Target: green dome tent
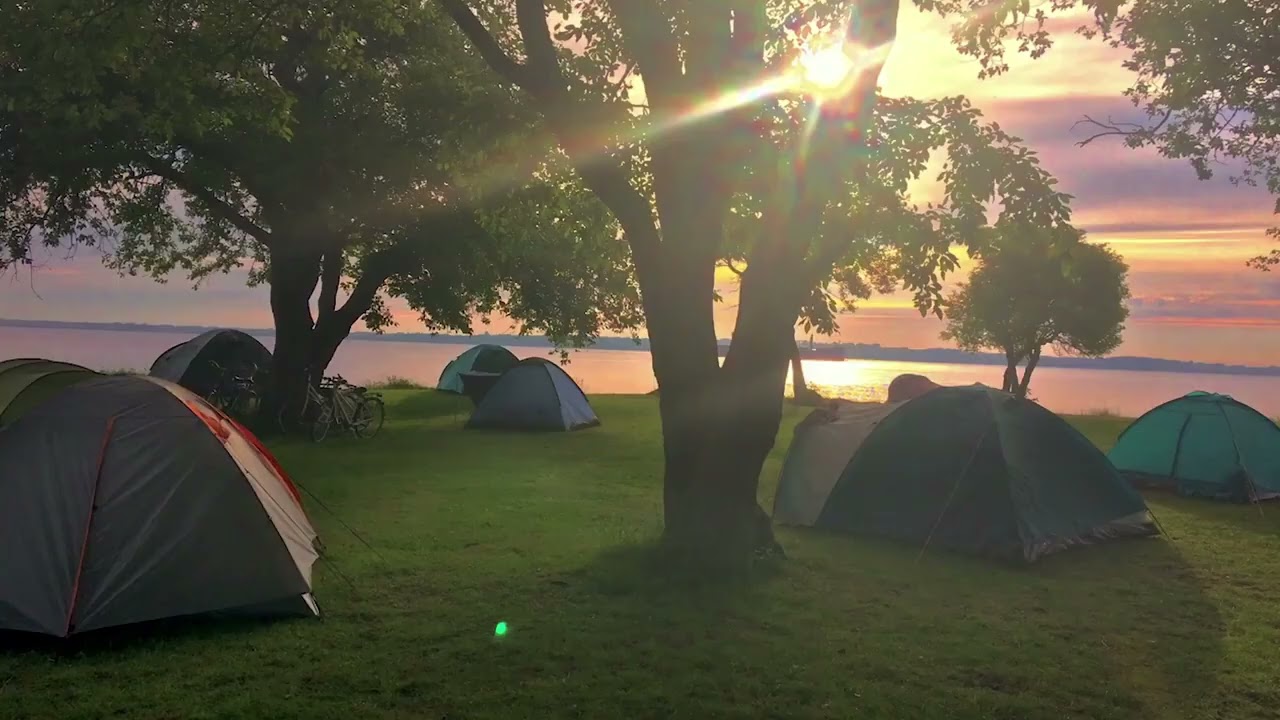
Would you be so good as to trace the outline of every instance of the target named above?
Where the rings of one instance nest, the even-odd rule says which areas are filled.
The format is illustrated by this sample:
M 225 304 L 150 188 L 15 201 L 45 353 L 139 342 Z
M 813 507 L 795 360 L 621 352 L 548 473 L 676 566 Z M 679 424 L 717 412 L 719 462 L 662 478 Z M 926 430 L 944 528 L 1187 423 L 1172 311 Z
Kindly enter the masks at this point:
M 834 413 L 836 420 L 850 427 L 825 433 L 831 442 L 846 443 L 847 462 L 840 466 L 840 450 L 828 448 L 809 461 L 791 456 L 798 451 L 808 453 L 823 442 L 816 436 L 834 420 L 819 418 L 799 426 L 779 483 L 774 515 L 779 521 L 907 541 L 919 547 L 936 547 L 989 557 L 1030 562 L 1051 552 L 1115 537 L 1157 533 L 1142 498 L 1118 474 L 1103 454 L 1087 439 L 1057 415 L 1032 402 L 979 385 L 940 388 L 899 405 Z
M 97 377 L 98 373 L 74 364 L 41 359 L 22 358 L 0 361 L 0 428 L 10 425 L 29 410 L 64 388 L 90 378 Z
M 481 344 L 470 348 L 448 363 L 440 375 L 437 386 L 437 390 L 461 394 L 464 390 L 461 373 L 476 372 L 500 374 L 517 365 L 520 359 L 504 347 L 491 344 Z
M 1134 421 L 1121 435 L 1110 454 L 1110 459 L 1127 479 L 1136 485 L 1174 490 L 1180 494 L 1238 501 L 1280 498 L 1280 427 L 1254 409 L 1228 396 L 1198 391 L 1157 406 Z
M 477 406 L 467 424 L 467 429 L 491 429 L 537 431 L 571 431 L 597 426 L 600 422 L 582 390 L 570 376 L 559 366 L 542 358 L 528 358 L 502 374 L 500 379 Z

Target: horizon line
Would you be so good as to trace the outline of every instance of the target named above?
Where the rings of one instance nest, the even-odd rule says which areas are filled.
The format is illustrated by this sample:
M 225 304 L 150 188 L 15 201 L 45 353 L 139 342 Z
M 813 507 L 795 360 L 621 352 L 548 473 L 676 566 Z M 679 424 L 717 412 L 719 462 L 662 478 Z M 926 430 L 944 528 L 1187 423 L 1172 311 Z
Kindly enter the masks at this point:
M 1250 375 L 1280 375 L 1280 365 L 1246 365 L 1134 355 L 1118 355 L 1095 358 L 1047 355 L 1041 359 L 1042 366 L 1056 366 L 1065 368 L 1111 370 L 1121 369 L 1136 371 L 1178 371 L 1167 368 L 1113 367 L 1119 363 L 1142 363 L 1171 365 L 1204 370 L 1216 368 L 1221 375 L 1223 370 L 1238 370 Z M 106 331 L 126 331 L 130 329 L 142 332 L 166 331 L 183 332 L 222 329 L 236 330 L 252 335 L 275 336 L 274 328 L 253 328 L 189 324 L 19 319 L 0 317 L 0 326 L 46 328 L 100 329 Z M 947 354 L 953 357 L 928 360 L 903 357 L 847 357 L 852 359 L 948 364 L 1003 364 L 1002 355 L 991 352 L 973 352 L 954 348 L 933 346 L 921 348 L 902 346 L 887 346 L 877 342 L 845 342 L 814 342 L 819 347 L 853 349 L 860 348 L 878 348 L 887 353 L 916 354 Z M 554 348 L 547 336 L 542 334 L 496 333 L 485 331 L 470 334 L 419 332 L 377 333 L 367 330 L 351 332 L 351 339 L 387 342 L 447 342 L 454 340 L 464 342 L 469 338 L 504 338 L 509 340 L 541 341 Z M 648 336 L 599 336 L 592 344 L 581 347 L 567 346 L 566 350 L 585 350 L 604 341 L 624 343 L 631 347 L 596 348 L 627 351 L 647 350 Z M 717 338 L 718 347 L 731 346 L 731 338 Z M 972 362 L 992 359 L 998 362 Z M 797 343 L 803 347 L 804 342 L 797 338 Z

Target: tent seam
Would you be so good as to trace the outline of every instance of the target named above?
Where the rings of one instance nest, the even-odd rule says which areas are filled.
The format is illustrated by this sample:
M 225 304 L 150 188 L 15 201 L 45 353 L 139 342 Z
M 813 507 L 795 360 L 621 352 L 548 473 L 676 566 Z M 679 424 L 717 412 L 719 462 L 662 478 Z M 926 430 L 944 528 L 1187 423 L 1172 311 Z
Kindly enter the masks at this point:
M 1233 449 L 1236 454 L 1236 459 L 1251 493 L 1253 502 L 1257 505 L 1261 514 L 1260 496 L 1253 482 L 1235 436 L 1234 428 L 1221 403 L 1215 403 L 1215 405 L 1227 425 L 1228 433 L 1231 438 Z
M 1180 428 L 1178 436 L 1175 444 L 1174 453 L 1168 476 L 1170 480 L 1176 484 L 1177 478 L 1176 473 L 1178 466 L 1178 462 L 1180 458 L 1181 448 L 1187 427 L 1188 427 L 1192 417 L 1191 413 L 1187 413 Z M 1228 428 L 1230 432 L 1230 426 L 1228 423 Z
M 79 597 L 80 586 L 94 514 L 96 509 L 97 496 L 105 461 L 105 456 L 117 416 L 113 415 L 109 417 L 106 424 L 95 473 L 94 483 L 91 494 L 89 511 L 86 520 L 81 550 L 73 583 L 64 632 L 64 636 L 69 636 L 72 628 L 72 622 Z
M 998 424 L 993 411 L 990 424 L 975 444 L 969 458 L 954 482 L 946 502 L 935 521 L 917 557 L 917 562 L 922 558 L 932 539 L 950 507 L 958 490 L 959 485 L 967 475 L 972 465 L 991 431 Z

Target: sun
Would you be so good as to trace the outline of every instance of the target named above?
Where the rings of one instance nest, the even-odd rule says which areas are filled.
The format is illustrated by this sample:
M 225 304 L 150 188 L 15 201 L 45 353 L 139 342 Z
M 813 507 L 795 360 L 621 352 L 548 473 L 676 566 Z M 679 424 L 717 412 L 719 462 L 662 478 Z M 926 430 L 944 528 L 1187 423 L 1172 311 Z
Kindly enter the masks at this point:
M 819 94 L 829 94 L 841 90 L 854 74 L 856 64 L 846 51 L 843 43 L 835 43 L 821 47 L 804 50 L 798 60 L 799 79 L 812 91 Z

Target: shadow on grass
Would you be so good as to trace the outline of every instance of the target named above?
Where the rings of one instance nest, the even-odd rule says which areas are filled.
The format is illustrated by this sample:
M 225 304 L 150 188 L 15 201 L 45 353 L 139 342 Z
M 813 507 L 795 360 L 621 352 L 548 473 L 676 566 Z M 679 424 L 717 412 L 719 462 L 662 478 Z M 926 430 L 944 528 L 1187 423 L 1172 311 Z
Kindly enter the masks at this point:
M 902 716 L 1041 718 L 1195 717 L 1225 701 L 1217 679 L 1223 662 L 1225 621 L 1207 596 L 1200 577 L 1175 546 L 1158 539 L 1106 544 L 1054 555 L 1029 568 L 1014 569 L 940 552 L 915 562 L 916 550 L 872 541 L 826 537 L 794 544 L 792 559 L 760 566 L 752 573 L 717 581 L 672 570 L 654 546 L 614 548 L 558 581 L 571 604 L 609 615 L 609 636 L 642 639 L 641 646 L 666 648 L 661 672 L 670 677 L 720 666 L 714 681 L 726 698 L 748 698 L 772 687 L 770 705 L 795 702 L 795 712 L 834 712 L 833 697 L 845 697 L 844 716 L 855 716 L 864 701 L 878 697 Z
M 714 610 L 719 604 L 751 592 L 755 588 L 778 578 L 784 569 L 785 559 L 772 557 L 755 561 L 733 571 L 722 571 L 713 575 L 682 563 L 656 540 L 640 544 L 619 546 L 602 551 L 587 565 L 571 573 L 567 581 L 573 582 L 582 590 L 604 596 L 623 596 L 633 599 L 642 598 L 648 601 L 683 601 L 696 602 Z
M 216 641 L 248 636 L 270 625 L 289 623 L 312 623 L 321 621 L 315 618 L 289 617 L 267 618 L 253 618 L 228 614 L 215 614 L 161 619 L 123 626 L 91 631 L 62 638 L 32 633 L 0 632 L 0 655 L 38 654 L 52 656 L 91 656 L 110 653 L 158 643 Z

